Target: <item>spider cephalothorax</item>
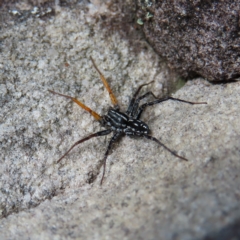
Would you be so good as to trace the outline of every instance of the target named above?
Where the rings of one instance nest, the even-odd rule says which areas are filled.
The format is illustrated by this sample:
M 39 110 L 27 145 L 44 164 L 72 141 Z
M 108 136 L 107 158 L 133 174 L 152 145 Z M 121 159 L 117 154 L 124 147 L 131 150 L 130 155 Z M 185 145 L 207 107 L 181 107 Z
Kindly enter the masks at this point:
M 121 112 L 116 99 L 105 78 L 96 65 L 92 58 L 91 59 L 93 65 L 98 72 L 102 81 L 108 92 L 110 96 L 112 103 L 114 107 L 109 109 L 106 115 L 101 116 L 89 108 L 81 102 L 75 98 L 49 90 L 51 93 L 56 94 L 69 98 L 75 102 L 81 107 L 90 113 L 102 126 L 106 128 L 106 129 L 92 134 L 76 142 L 57 162 L 59 162 L 77 145 L 94 137 L 102 136 L 107 135 L 113 132 L 113 135 L 109 143 L 103 159 L 103 172 L 100 184 L 102 184 L 104 178 L 106 165 L 106 160 L 110 150 L 114 142 L 115 142 L 124 135 L 131 136 L 144 137 L 150 140 L 154 141 L 167 150 L 175 156 L 179 158 L 187 161 L 187 159 L 177 154 L 162 143 L 157 139 L 150 135 L 150 130 L 147 124 L 140 120 L 141 115 L 145 108 L 152 105 L 157 104 L 164 101 L 171 100 L 192 104 L 206 104 L 206 102 L 191 102 L 175 98 L 169 96 L 162 98 L 158 98 L 150 91 L 141 96 L 137 97 L 142 87 L 152 83 L 152 82 L 141 85 L 137 90 L 133 96 L 131 100 L 127 110 L 125 113 Z M 147 97 L 147 96 L 151 95 L 155 100 L 143 104 L 139 106 L 140 100 Z

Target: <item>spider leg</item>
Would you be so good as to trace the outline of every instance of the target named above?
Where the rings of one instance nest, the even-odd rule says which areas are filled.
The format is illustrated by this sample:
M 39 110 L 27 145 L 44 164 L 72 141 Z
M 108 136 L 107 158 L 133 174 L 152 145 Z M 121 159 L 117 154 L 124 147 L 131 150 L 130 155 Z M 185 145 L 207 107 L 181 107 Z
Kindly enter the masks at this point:
M 135 115 L 137 110 L 139 106 L 139 102 L 143 99 L 150 95 L 152 95 L 155 99 L 159 99 L 151 92 L 153 91 L 150 91 L 148 92 L 136 99 L 136 100 L 130 113 L 129 114 L 130 116 L 134 116 Z
M 133 108 L 134 108 L 134 103 L 135 105 L 136 98 L 143 86 L 145 86 L 150 84 L 155 81 L 151 81 L 151 82 L 144 84 L 140 85 L 137 90 L 134 94 L 129 104 L 128 108 L 126 112 L 126 114 L 130 114 L 131 113 Z
M 116 142 L 119 137 L 122 136 L 122 135 L 123 134 L 118 132 L 114 134 L 110 141 L 104 156 L 103 161 L 103 172 L 101 180 L 100 185 L 102 185 L 105 174 L 106 164 L 106 160 L 108 156 L 114 142 Z
M 186 101 L 181 99 L 175 98 L 169 96 L 167 97 L 161 98 L 151 102 L 146 103 L 140 106 L 136 114 L 136 119 L 139 119 L 143 111 L 147 106 L 151 106 L 155 104 L 169 100 L 172 100 L 186 103 L 194 105 L 195 104 L 207 104 L 207 102 L 194 102 Z
M 162 143 L 157 139 L 156 138 L 149 135 L 143 135 L 144 137 L 151 140 L 156 142 L 157 143 L 161 146 L 163 147 L 172 154 L 177 157 L 183 160 L 187 161 L 189 160 L 177 154 L 172 150 L 170 149 Z
M 90 58 L 92 62 L 94 67 L 99 74 L 102 81 L 109 94 L 111 101 L 114 106 L 114 107 L 119 108 L 118 106 L 118 102 L 109 85 L 106 79 L 99 69 L 98 68 L 95 63 L 92 57 L 90 57 Z
M 111 133 L 111 130 L 109 129 L 101 131 L 100 131 L 92 134 L 80 140 L 73 144 L 70 148 L 61 158 L 57 160 L 57 163 L 59 163 L 73 148 L 79 144 L 80 144 L 94 137 L 102 136 L 107 135 Z
M 57 95 L 65 97 L 70 99 L 76 103 L 82 108 L 90 113 L 95 119 L 99 121 L 101 120 L 101 116 L 94 111 L 89 108 L 77 99 L 73 97 L 59 93 L 58 93 L 54 91 L 50 90 L 48 91 L 54 94 L 58 94 Z

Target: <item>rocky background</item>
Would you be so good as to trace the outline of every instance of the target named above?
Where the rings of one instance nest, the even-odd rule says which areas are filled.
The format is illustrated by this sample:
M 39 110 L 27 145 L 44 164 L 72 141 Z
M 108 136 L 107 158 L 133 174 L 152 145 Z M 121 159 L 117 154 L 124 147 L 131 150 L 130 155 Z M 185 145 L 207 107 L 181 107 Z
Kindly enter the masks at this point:
M 236 81 L 226 84 L 211 84 L 211 73 L 203 78 L 193 78 L 172 96 L 190 101 L 206 101 L 207 105 L 191 105 L 170 101 L 147 108 L 141 119 L 148 123 L 153 135 L 180 155 L 186 157 L 189 161 L 182 161 L 152 142 L 141 139 L 124 138 L 115 146 L 107 161 L 106 176 L 102 187 L 100 184 L 102 169 L 98 170 L 110 137 L 95 138 L 77 147 L 60 163 L 56 163 L 60 156 L 76 141 L 93 132 L 99 131 L 101 127 L 89 114 L 67 99 L 51 94 L 49 89 L 76 97 L 101 115 L 105 114 L 111 104 L 109 97 L 90 61 L 90 55 L 94 58 L 97 65 L 105 75 L 117 98 L 123 111 L 127 108 L 130 98 L 139 85 L 154 80 L 154 83 L 146 87 L 142 92 L 150 90 L 160 97 L 167 91 L 177 90 L 180 77 L 189 71 L 183 70 L 162 53 L 162 59 L 145 39 L 147 24 L 151 25 L 153 20 L 142 20 L 143 26 L 139 19 L 144 10 L 141 6 L 150 2 L 136 2 L 126 1 L 124 6 L 118 2 L 93 0 L 95 1 L 1 1 L 0 58 L 0 159 L 1 163 L 0 176 L 0 207 L 1 211 L 0 230 L 0 239 L 182 239 L 238 239 L 240 226 L 240 178 L 239 174 L 240 166 L 240 113 L 238 107 L 240 103 L 240 83 Z M 172 52 L 172 47 L 166 47 L 165 51 Z M 227 63 L 224 67 L 226 73 L 229 67 Z M 239 53 L 233 51 L 233 57 Z
M 199 75 L 204 77 L 212 81 L 229 81 L 240 77 L 240 5 L 238 0 L 232 1 L 203 1 L 199 0 L 177 1 L 163 1 L 147 0 L 143 1 L 139 0 L 138 7 L 138 21 L 142 26 L 147 39 L 154 48 L 161 56 L 166 58 L 172 67 L 178 71 L 182 76 L 190 78 Z

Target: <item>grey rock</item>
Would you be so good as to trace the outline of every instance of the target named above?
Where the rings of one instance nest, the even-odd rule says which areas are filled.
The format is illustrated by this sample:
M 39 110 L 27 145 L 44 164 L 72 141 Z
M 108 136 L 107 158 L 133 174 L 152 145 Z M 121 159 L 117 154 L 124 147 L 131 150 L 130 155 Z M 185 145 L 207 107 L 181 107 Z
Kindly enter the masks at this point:
M 105 183 L 100 187 L 101 173 L 92 184 L 88 184 L 89 179 L 103 156 L 109 139 L 104 137 L 87 142 L 73 150 L 59 165 L 56 160 L 78 139 L 100 129 L 99 124 L 86 112 L 67 99 L 52 95 L 47 91 L 50 89 L 77 97 L 100 114 L 105 114 L 110 104 L 109 97 L 91 63 L 89 57 L 93 57 L 107 79 L 119 101 L 121 109 L 125 109 L 134 90 L 141 84 L 154 80 L 153 85 L 147 87 L 145 91 L 152 89 L 156 95 L 161 96 L 161 87 L 165 80 L 173 76 L 152 49 L 142 50 L 136 55 L 131 54 L 127 40 L 123 40 L 117 33 L 107 37 L 95 16 L 107 10 L 107 6 L 95 3 L 84 8 L 80 6 L 73 9 L 59 8 L 55 16 L 46 19 L 30 18 L 25 21 L 1 29 L 0 80 L 0 191 L 1 216 L 0 225 L 0 239 L 169 239 L 201 239 L 230 225 L 240 217 L 239 204 L 239 184 L 240 156 L 239 147 L 240 133 L 239 122 L 240 86 L 238 82 L 227 85 L 213 85 L 202 79 L 195 79 L 184 86 L 173 96 L 191 101 L 208 101 L 207 105 L 193 106 L 170 101 L 149 108 L 143 115 L 143 120 L 149 124 L 153 135 L 178 153 L 188 158 L 189 162 L 181 161 L 152 142 L 141 139 L 125 138 L 116 145 L 108 159 Z

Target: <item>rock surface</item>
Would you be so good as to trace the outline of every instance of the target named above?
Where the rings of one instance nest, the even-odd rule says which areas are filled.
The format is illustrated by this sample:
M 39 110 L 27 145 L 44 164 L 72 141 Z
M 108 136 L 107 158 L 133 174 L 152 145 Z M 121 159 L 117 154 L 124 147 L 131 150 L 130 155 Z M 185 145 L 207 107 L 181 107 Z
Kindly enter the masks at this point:
M 30 18 L 1 29 L 0 81 L 0 144 L 1 148 L 0 155 L 1 170 L 0 187 L 1 218 L 0 223 L 0 239 L 178 239 L 203 239 L 208 236 L 216 236 L 232 226 L 236 226 L 240 217 L 239 202 L 240 191 L 239 187 L 240 153 L 239 147 L 240 135 L 239 119 L 240 89 L 240 82 L 224 85 L 212 85 L 202 79 L 196 79 L 188 83 L 173 96 L 191 101 L 207 101 L 207 105 L 191 105 L 170 101 L 148 108 L 142 119 L 149 124 L 153 135 L 179 154 L 189 159 L 188 162 L 181 161 L 154 143 L 141 139 L 125 138 L 115 146 L 107 162 L 106 176 L 103 186 L 99 185 L 101 173 L 93 183 L 88 183 L 104 153 L 109 139 L 104 137 L 91 140 L 74 149 L 60 164 L 56 164 L 57 159 L 76 141 L 85 136 L 100 129 L 99 124 L 87 113 L 68 100 L 48 93 L 48 88 L 77 97 L 100 114 L 105 114 L 110 104 L 109 97 L 91 63 L 88 57 L 92 56 L 110 83 L 122 109 L 126 109 L 130 98 L 138 85 L 154 80 L 156 81 L 144 90 L 153 90 L 156 95 L 161 95 L 161 84 L 172 75 L 151 48 L 140 49 L 138 53 L 133 54 L 126 40 L 121 39 L 117 33 L 107 36 L 95 16 L 107 10 L 106 6 L 96 4 L 78 5 L 74 9 L 58 8 L 55 15 L 45 19 Z
M 240 41 L 239 34 L 240 24 L 239 19 L 240 15 L 240 5 L 238 0 L 218 1 L 201 1 L 197 0 L 191 1 L 160 1 L 148 0 L 146 1 L 138 1 L 139 9 L 139 19 L 142 19 L 143 25 L 143 30 L 149 42 L 159 54 L 167 59 L 173 68 L 174 68 L 184 77 L 190 77 L 200 75 L 211 81 L 226 81 L 235 79 L 240 77 Z

